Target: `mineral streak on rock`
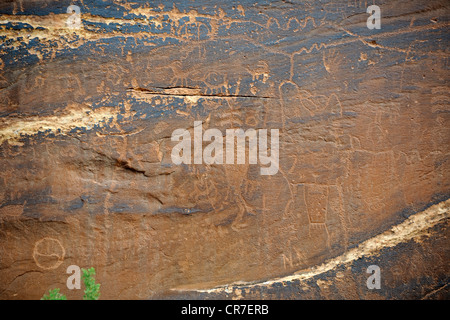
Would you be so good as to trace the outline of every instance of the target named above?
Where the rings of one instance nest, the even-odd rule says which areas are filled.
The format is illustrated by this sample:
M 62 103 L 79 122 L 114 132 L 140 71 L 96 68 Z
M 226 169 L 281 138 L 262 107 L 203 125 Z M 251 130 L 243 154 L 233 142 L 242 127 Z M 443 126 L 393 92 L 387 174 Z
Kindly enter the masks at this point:
M 0 131 L 0 143 L 6 141 L 11 145 L 20 144 L 19 140 L 25 136 L 32 136 L 41 133 L 52 133 L 67 134 L 72 130 L 78 128 L 83 128 L 90 129 L 96 126 L 101 126 L 102 122 L 107 122 L 115 117 L 115 113 L 110 111 L 115 109 L 106 107 L 93 110 L 87 107 L 69 106 L 62 111 L 63 114 L 44 116 L 31 116 L 23 119 L 15 117 L 2 117 L 0 120 L 2 124 Z
M 449 298 L 448 201 L 450 193 L 449 50 L 449 1 L 375 1 L 381 9 L 381 29 L 368 30 L 366 9 L 374 1 L 279 1 L 193 2 L 93 1 L 17 0 L 0 3 L 0 167 L 0 299 L 37 299 L 56 286 L 71 299 L 80 297 L 79 292 L 66 290 L 67 266 L 94 267 L 105 299 L 193 298 L 408 299 Z M 279 170 L 275 175 L 261 176 L 259 164 L 203 164 L 175 165 L 171 159 L 173 131 L 179 128 L 194 132 L 194 121 L 202 121 L 203 129 L 279 130 Z M 369 289 L 366 284 L 370 264 L 381 268 L 382 289 Z M 69 28 L 67 8 L 72 4 L 80 6 L 81 27 Z

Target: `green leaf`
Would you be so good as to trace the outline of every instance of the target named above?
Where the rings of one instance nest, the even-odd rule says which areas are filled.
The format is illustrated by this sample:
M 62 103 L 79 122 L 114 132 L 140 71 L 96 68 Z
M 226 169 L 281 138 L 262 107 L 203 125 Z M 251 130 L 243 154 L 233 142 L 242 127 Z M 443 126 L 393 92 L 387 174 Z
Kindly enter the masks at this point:
M 56 289 L 49 290 L 49 294 L 48 295 L 44 294 L 44 296 L 40 299 L 43 300 L 67 300 L 66 296 L 63 294 L 61 294 L 59 293 L 60 289 L 58 288 L 54 288 Z
M 83 300 L 98 300 L 100 295 L 100 284 L 96 284 L 95 281 L 95 274 L 96 274 L 95 270 L 92 266 L 90 269 L 82 269 L 83 275 L 82 277 L 83 279 L 84 284 L 86 288 L 84 292 Z

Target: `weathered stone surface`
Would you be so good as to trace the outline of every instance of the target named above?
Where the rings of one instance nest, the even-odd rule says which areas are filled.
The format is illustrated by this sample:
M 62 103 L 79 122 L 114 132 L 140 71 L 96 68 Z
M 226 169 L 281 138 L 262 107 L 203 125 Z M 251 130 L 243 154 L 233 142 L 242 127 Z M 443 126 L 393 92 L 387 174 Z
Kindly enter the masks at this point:
M 104 298 L 140 299 L 155 298 L 346 298 L 371 299 L 448 298 L 449 266 L 448 238 L 449 158 L 449 5 L 447 1 L 377 1 L 382 13 L 382 29 L 368 29 L 366 8 L 373 3 L 364 1 L 276 1 L 196 2 L 93 1 L 85 2 L 25 0 L 0 3 L 0 166 L 0 297 L 4 299 L 38 299 L 50 288 L 59 287 L 70 298 L 80 298 L 80 293 L 66 289 L 67 266 L 95 267 Z M 260 175 L 261 164 L 205 164 L 175 165 L 171 159 L 173 130 L 180 128 L 193 131 L 194 121 L 202 121 L 203 129 L 218 128 L 224 135 L 228 128 L 280 130 L 279 169 L 275 175 Z M 382 268 L 382 289 L 368 290 L 366 268 L 374 263 Z M 80 5 L 83 26 L 79 30 L 67 27 L 67 6 Z

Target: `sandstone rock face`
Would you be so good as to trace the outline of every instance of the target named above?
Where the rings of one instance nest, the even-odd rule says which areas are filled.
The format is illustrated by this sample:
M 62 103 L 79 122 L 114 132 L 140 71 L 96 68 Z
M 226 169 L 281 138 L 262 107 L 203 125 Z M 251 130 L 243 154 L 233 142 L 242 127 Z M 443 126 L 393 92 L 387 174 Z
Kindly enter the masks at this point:
M 15 1 L 0 4 L 0 210 L 0 299 L 39 299 L 49 289 L 57 287 L 71 299 L 81 298 L 81 292 L 67 289 L 67 266 L 95 267 L 104 299 L 198 298 L 373 299 L 449 298 L 449 208 L 450 181 L 449 52 L 449 1 L 375 1 L 381 10 L 381 29 L 368 29 L 368 1 L 198 1 L 153 2 L 108 0 L 75 3 L 51 0 Z M 260 174 L 267 163 L 250 163 L 251 148 L 247 145 L 245 163 L 174 163 L 172 154 L 178 142 L 172 139 L 175 129 L 186 129 L 194 140 L 197 120 L 202 125 L 201 135 L 211 128 L 223 134 L 224 155 L 227 129 L 253 130 L 279 136 L 278 166 L 275 174 Z M 367 288 L 369 265 L 378 265 L 381 271 L 381 289 Z M 80 14 L 66 12 L 71 3 L 79 6 Z M 268 153 L 277 154 L 269 137 Z M 210 142 L 192 142 L 204 150 Z

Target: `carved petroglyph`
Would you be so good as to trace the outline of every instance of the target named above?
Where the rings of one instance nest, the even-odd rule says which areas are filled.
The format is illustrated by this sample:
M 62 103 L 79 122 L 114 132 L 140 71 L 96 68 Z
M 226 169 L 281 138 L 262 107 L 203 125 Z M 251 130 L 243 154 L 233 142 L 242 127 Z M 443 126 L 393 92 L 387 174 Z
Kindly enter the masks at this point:
M 54 238 L 49 237 L 45 237 L 37 241 L 34 246 L 32 255 L 36 265 L 42 269 L 47 270 L 55 269 L 59 267 L 64 260 L 65 253 L 65 249 L 59 240 Z
M 364 297 L 355 277 L 347 280 L 352 271 L 338 268 L 338 260 L 348 261 L 347 252 L 370 256 L 375 250 L 351 251 L 368 239 L 387 240 L 375 237 L 428 204 L 443 200 L 448 192 L 448 88 L 445 81 L 449 65 L 444 36 L 449 24 L 444 15 L 447 6 L 442 0 L 433 0 L 425 6 L 418 0 L 401 5 L 399 0 L 383 4 L 381 9 L 393 9 L 385 17 L 382 30 L 368 30 L 366 8 L 372 1 L 303 1 L 301 6 L 287 1 L 252 5 L 182 1 L 178 4 L 103 0 L 84 2 L 81 7 L 82 28 L 73 31 L 65 27 L 67 16 L 55 0 L 49 0 L 35 15 L 32 1 L 1 4 L 0 26 L 0 165 L 5 168 L 0 174 L 0 248 L 10 260 L 0 258 L 0 296 L 8 298 L 17 293 L 28 299 L 42 297 L 42 285 L 52 285 L 51 271 L 14 279 L 19 264 L 24 271 L 40 269 L 30 257 L 29 234 L 38 239 L 57 233 L 60 244 L 77 243 L 70 257 L 95 264 L 106 284 L 104 298 L 150 298 L 164 294 L 173 287 L 209 288 L 238 281 L 249 283 L 301 271 L 322 276 L 315 267 L 331 262 L 321 269 L 341 272 L 332 283 L 325 279 L 296 288 L 260 286 L 260 298 L 270 298 L 267 292 L 290 290 L 289 298 L 333 297 L 333 285 L 353 282 L 342 297 Z M 247 164 L 172 164 L 170 134 L 176 128 L 185 128 L 192 133 L 194 121 L 202 121 L 205 129 L 278 129 L 280 134 L 279 172 L 273 176 L 260 176 L 258 166 Z M 423 272 L 396 271 L 394 282 L 427 293 L 420 280 L 435 284 L 447 273 L 444 265 L 417 261 L 407 256 L 411 242 L 395 248 L 399 263 L 414 262 Z M 58 263 L 63 251 L 53 239 L 39 244 L 34 258 L 46 269 Z M 420 248 L 442 260 L 443 232 L 430 235 L 433 246 Z M 247 297 L 245 290 L 235 296 Z
M 432 228 L 436 225 L 446 223 L 450 217 L 450 200 L 447 200 L 433 206 L 424 211 L 414 214 L 403 222 L 394 226 L 389 230 L 372 238 L 367 240 L 344 254 L 315 267 L 311 270 L 299 271 L 289 276 L 284 277 L 257 283 L 239 283 L 222 286 L 210 289 L 200 289 L 195 291 L 213 293 L 228 290 L 233 286 L 239 287 L 244 290 L 256 287 L 278 284 L 296 280 L 303 281 L 324 273 L 335 268 L 340 265 L 346 265 L 362 257 L 367 257 L 375 255 L 383 249 L 395 247 L 399 244 L 407 242 L 411 240 L 418 241 L 423 237 L 428 237 L 433 233 Z M 174 290 L 185 290 L 183 287 L 171 289 Z M 192 291 L 192 288 L 187 289 Z
M 328 186 L 312 185 L 306 185 L 306 204 L 308 212 L 308 215 L 310 223 L 326 223 L 326 215 L 328 203 Z

